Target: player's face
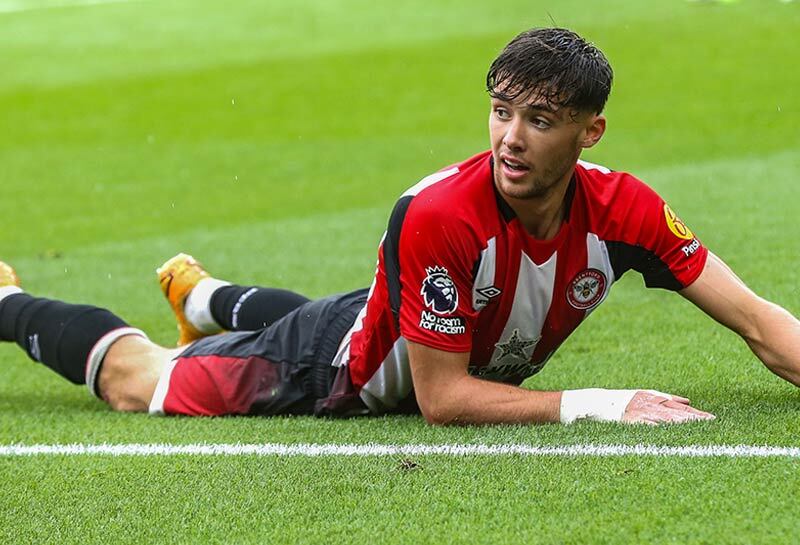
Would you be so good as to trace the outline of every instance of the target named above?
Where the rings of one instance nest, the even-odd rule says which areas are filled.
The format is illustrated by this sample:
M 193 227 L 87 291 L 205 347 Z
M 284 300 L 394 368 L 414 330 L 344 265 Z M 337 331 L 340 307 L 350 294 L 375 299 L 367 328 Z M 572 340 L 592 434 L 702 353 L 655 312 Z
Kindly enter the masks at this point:
M 535 199 L 545 197 L 555 188 L 567 184 L 583 148 L 592 146 L 600 139 L 605 127 L 605 120 L 602 115 L 582 112 L 556 107 L 534 96 L 510 101 L 492 97 L 489 128 L 494 162 L 494 179 L 499 191 L 506 196 L 515 199 Z

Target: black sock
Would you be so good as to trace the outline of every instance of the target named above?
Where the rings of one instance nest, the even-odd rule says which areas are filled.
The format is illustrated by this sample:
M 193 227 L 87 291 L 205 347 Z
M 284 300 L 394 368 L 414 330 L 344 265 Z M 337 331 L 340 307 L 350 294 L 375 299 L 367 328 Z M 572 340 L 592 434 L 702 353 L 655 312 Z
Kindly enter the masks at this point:
M 302 295 L 287 290 L 271 288 L 247 287 L 231 285 L 217 289 L 213 294 L 210 301 L 210 310 L 215 321 L 224 329 L 231 331 L 253 331 L 265 328 L 310 300 Z
M 37 297 L 22 293 L 8 296 L 0 300 L 0 340 L 16 342 L 33 360 L 41 362 L 75 384 L 84 384 L 86 380 L 86 367 L 89 354 L 98 341 L 110 331 L 127 326 L 125 322 L 107 310 L 87 305 L 75 305 Z

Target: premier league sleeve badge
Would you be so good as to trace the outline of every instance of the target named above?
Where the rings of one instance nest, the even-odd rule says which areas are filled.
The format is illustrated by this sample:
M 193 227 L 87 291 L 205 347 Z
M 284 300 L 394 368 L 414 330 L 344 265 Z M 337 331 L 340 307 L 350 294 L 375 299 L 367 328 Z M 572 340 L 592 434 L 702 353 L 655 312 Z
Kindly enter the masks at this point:
M 423 297 L 425 305 L 437 314 L 452 314 L 458 307 L 458 294 L 457 289 L 446 268 L 436 266 L 426 268 L 427 276 L 423 279 L 422 286 L 420 293 Z

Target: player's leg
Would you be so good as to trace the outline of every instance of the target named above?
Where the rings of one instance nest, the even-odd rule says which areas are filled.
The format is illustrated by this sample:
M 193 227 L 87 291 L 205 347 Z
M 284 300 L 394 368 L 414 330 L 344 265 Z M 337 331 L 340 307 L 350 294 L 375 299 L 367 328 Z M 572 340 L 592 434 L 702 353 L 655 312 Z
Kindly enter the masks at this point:
M 157 271 L 162 290 L 176 316 L 179 333 L 178 345 L 184 345 L 197 339 L 224 331 L 254 331 L 266 328 L 310 300 L 306 297 L 288 290 L 248 286 L 238 286 L 222 280 L 212 278 L 199 262 L 187 254 L 178 254 L 162 265 Z
M 102 362 L 97 380 L 97 389 L 101 397 L 116 411 L 145 412 L 150 409 L 156 387 L 165 367 L 182 352 L 183 348 L 164 348 L 153 343 L 146 338 L 136 335 L 128 335 L 120 338 L 110 345 Z
M 9 266 L 0 261 L 0 341 L 16 342 L 33 360 L 42 363 L 74 384 L 86 384 L 92 394 L 102 397 L 116 410 L 133 411 L 147 410 L 162 368 L 176 353 L 152 344 L 141 331 L 130 327 L 120 318 L 104 309 L 86 305 L 76 305 L 29 295 L 20 289 L 18 277 Z
M 367 289 L 306 303 L 268 327 L 257 331 L 242 331 L 201 338 L 192 344 L 166 365 L 157 385 L 150 407 L 152 413 L 188 415 L 226 415 L 335 414 L 339 416 L 365 414 L 367 410 L 352 387 L 347 367 L 334 365 L 342 343 L 366 300 Z

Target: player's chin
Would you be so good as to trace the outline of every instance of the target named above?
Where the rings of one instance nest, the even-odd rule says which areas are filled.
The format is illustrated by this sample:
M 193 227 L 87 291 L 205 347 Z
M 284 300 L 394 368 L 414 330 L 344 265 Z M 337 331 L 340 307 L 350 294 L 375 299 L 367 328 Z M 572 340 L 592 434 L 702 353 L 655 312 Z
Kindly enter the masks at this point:
M 535 183 L 527 178 L 510 180 L 502 175 L 498 177 L 498 189 L 503 196 L 515 199 L 529 199 L 537 196 Z

